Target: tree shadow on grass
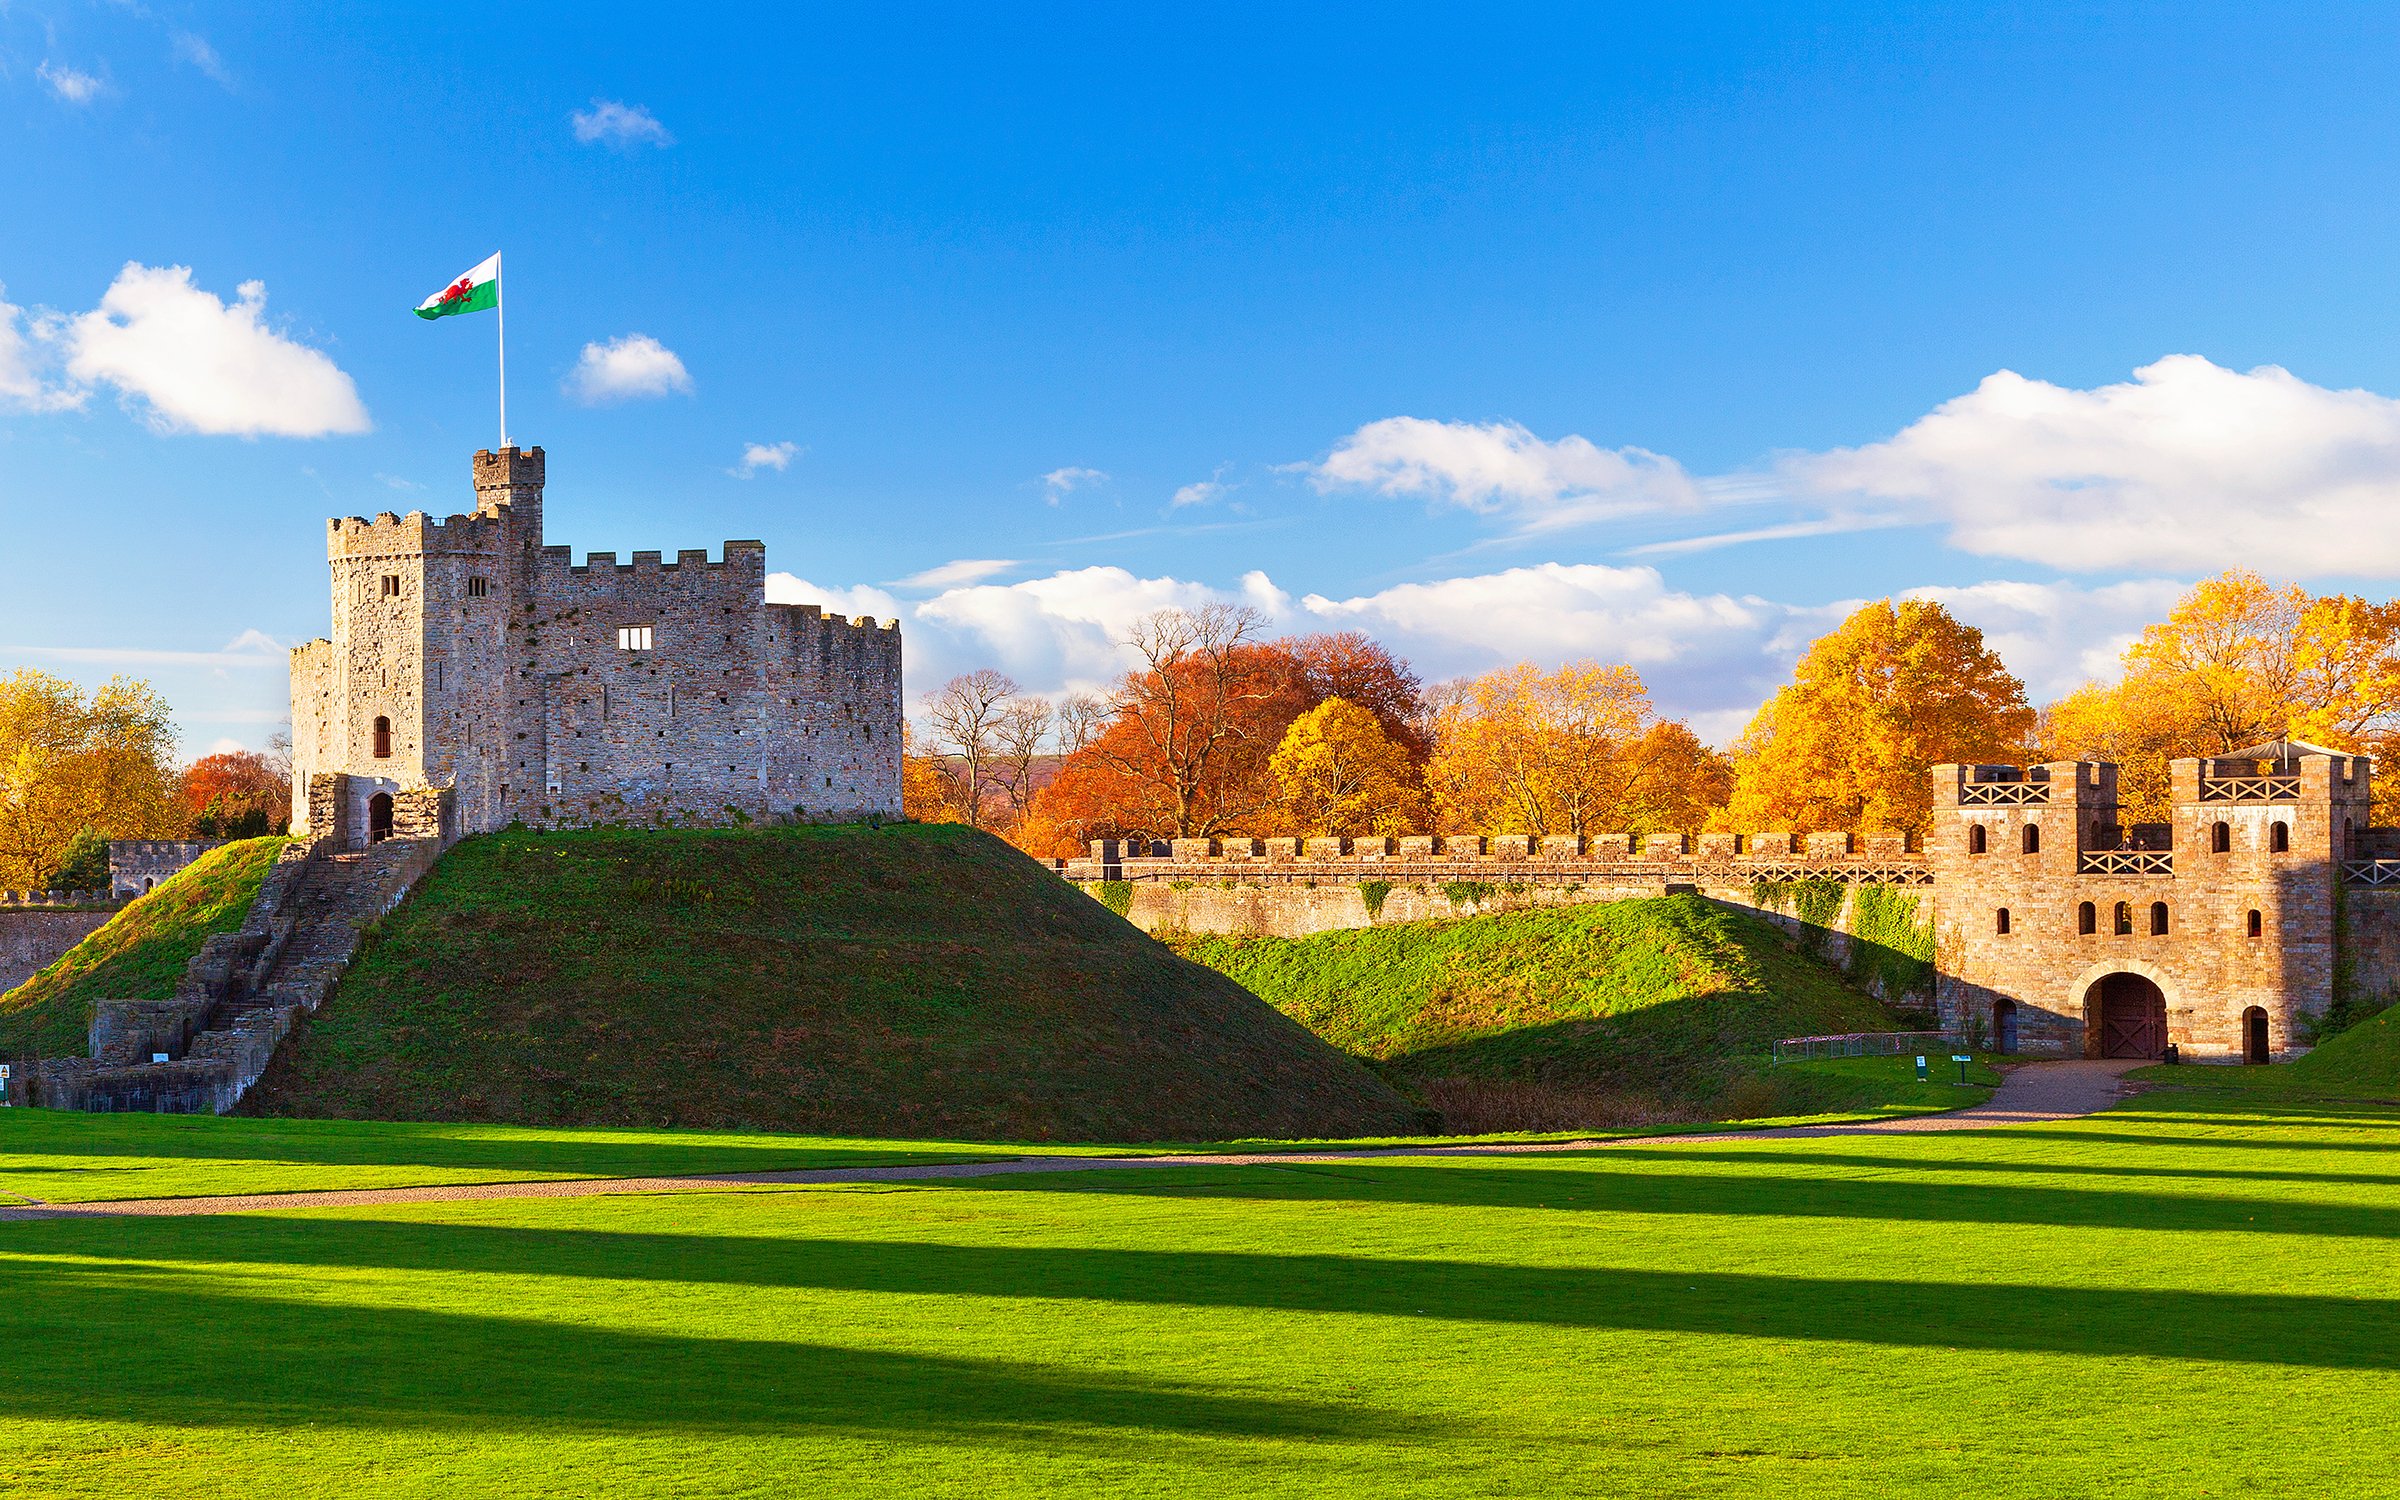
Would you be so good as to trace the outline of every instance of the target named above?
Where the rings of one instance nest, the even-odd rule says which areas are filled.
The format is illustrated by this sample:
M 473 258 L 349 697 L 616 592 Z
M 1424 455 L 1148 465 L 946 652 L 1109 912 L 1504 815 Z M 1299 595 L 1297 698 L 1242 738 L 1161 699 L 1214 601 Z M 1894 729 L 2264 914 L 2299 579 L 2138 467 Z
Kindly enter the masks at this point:
M 1880 1171 L 2003 1175 L 2014 1174 L 2224 1182 L 2282 1182 L 2302 1185 L 2333 1184 L 2400 1187 L 2400 1173 L 2349 1173 L 2258 1170 L 2228 1167 L 2151 1167 L 2073 1162 L 2034 1158 L 1953 1157 L 1922 1153 L 1880 1155 L 1850 1154 L 1811 1149 L 1773 1151 L 1727 1147 L 1700 1149 L 1703 1144 L 1660 1150 L 1637 1146 L 1584 1153 L 1558 1153 L 1571 1161 L 1581 1162 L 1614 1157 L 1644 1162 L 1722 1162 L 1756 1169 L 1791 1164 L 1811 1169 L 1852 1168 Z
M 778 1340 L 746 1323 L 743 1338 L 679 1335 L 590 1326 L 591 1310 L 565 1301 L 543 1310 L 567 1321 L 227 1295 L 188 1271 L 87 1263 L 42 1265 L 30 1287 L 22 1264 L 8 1267 L 0 1328 L 14 1324 L 0 1412 L 12 1417 L 248 1426 L 301 1422 L 366 1429 L 437 1427 L 450 1436 L 482 1432 L 677 1431 L 724 1436 L 809 1431 L 945 1439 L 1031 1451 L 1106 1445 L 1128 1431 L 1199 1436 L 1397 1440 L 1427 1432 L 1419 1417 L 1402 1424 L 1360 1406 L 1013 1360 L 949 1357 Z M 33 1294 L 49 1337 L 23 1338 Z
M 2081 1286 L 2037 1286 L 1222 1251 L 972 1245 L 511 1228 L 443 1222 L 239 1217 L 36 1224 L 0 1260 L 0 1343 L 41 1360 L 114 1361 L 108 1326 L 139 1326 L 141 1342 L 203 1336 L 247 1362 L 239 1348 L 382 1347 L 380 1312 L 275 1299 L 274 1266 L 443 1272 L 468 1289 L 474 1276 L 606 1279 L 609 1305 L 666 1306 L 627 1282 L 904 1296 L 1042 1299 L 1089 1304 L 1257 1310 L 2082 1355 L 2186 1358 L 2340 1369 L 2400 1369 L 2400 1303 L 2333 1296 Z M 594 1365 L 594 1371 L 544 1376 L 561 1390 L 646 1361 L 852 1360 L 868 1356 L 758 1352 L 805 1347 L 672 1339 L 472 1318 L 473 1337 L 443 1333 L 444 1348 L 474 1349 L 476 1340 L 545 1340 L 538 1362 Z M 575 1294 L 553 1285 L 495 1280 L 486 1295 L 509 1306 L 583 1315 Z M 845 1375 L 867 1387 L 916 1379 L 904 1362 Z M 1010 1390 L 1039 1384 L 1031 1367 L 991 1366 L 987 1378 Z M 242 1280 L 258 1301 L 213 1293 L 212 1273 Z M 927 1307 L 927 1319 L 988 1317 L 988 1309 Z M 28 1337 L 27 1320 L 75 1335 Z M 1276 1418 L 1304 1426 L 1315 1418 L 1297 1407 Z M 394 1327 L 437 1315 L 396 1312 Z M 1215 1420 L 1198 1405 L 1176 1422 Z M 96 1370 L 82 1378 L 106 1392 Z

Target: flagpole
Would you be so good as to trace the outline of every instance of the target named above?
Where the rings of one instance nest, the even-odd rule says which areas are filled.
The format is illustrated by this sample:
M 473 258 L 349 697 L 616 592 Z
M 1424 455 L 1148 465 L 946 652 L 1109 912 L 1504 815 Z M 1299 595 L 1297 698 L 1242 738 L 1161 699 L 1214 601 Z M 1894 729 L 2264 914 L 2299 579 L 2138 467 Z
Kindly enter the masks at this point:
M 504 283 L 500 256 L 495 254 L 495 304 L 499 317 L 500 443 L 504 450 L 508 445 L 506 421 L 505 378 L 505 310 Z

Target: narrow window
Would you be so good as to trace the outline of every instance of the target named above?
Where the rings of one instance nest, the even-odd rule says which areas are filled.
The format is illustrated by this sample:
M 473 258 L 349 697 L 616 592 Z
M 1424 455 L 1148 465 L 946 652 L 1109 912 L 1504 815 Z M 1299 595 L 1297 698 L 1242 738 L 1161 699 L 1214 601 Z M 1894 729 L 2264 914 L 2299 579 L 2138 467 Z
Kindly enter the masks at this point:
M 2286 823 L 2278 821 L 2272 824 L 2270 830 L 2270 851 L 2276 853 L 2283 853 L 2289 851 L 2289 829 Z
M 2078 909 L 2078 933 L 2084 935 L 2092 935 L 2096 933 L 2096 908 L 2093 902 L 2083 902 Z
M 388 758 L 391 754 L 391 727 L 389 718 L 380 716 L 373 721 L 373 756 L 380 758 Z
M 401 578 L 397 575 L 383 575 L 381 579 L 381 595 L 385 598 L 398 598 L 401 593 Z
M 652 638 L 652 627 L 646 626 L 622 627 L 618 630 L 618 649 L 625 651 L 647 651 L 653 649 Z
M 2229 824 L 2220 820 L 2213 825 L 2211 837 L 2211 851 L 2215 853 L 2225 853 L 2231 850 L 2231 834 Z
M 2167 904 L 2162 901 L 2153 903 L 2150 909 L 2150 925 L 2149 930 L 2151 935 L 2166 935 L 2169 931 L 2169 917 Z
M 2263 926 L 2261 913 L 2256 908 L 2247 912 L 2247 936 L 2251 938 L 2258 938 L 2262 936 Z
M 2009 908 L 1999 908 L 1996 913 L 1995 931 L 1997 935 L 2009 935 L 2011 931 L 2011 918 Z
M 2022 849 L 2025 854 L 2039 853 L 2040 841 L 2038 825 L 2028 823 L 2022 829 Z
M 467 581 L 467 594 L 471 597 L 485 597 L 488 592 L 488 580 L 481 577 L 470 577 Z
M 437 661 L 430 664 L 431 686 L 434 691 L 444 691 L 446 680 L 445 663 Z
M 1983 855 L 1986 851 L 1986 830 L 1982 824 L 1970 825 L 1968 832 L 1968 852 L 1972 855 Z
M 611 713 L 611 693 L 609 687 L 604 684 L 602 690 L 602 716 L 605 720 Z
M 2133 931 L 2132 911 L 2129 903 L 2121 901 L 2115 904 L 2113 915 L 2113 927 L 2115 935 L 2131 935 Z

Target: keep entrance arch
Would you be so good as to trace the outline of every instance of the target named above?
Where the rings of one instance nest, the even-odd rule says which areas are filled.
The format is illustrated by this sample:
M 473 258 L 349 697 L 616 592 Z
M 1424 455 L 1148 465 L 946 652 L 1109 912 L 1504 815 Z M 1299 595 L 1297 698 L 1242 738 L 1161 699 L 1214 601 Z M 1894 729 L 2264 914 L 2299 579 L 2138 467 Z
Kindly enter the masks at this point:
M 2086 1001 L 2087 1023 L 2097 1029 L 2097 1056 L 2104 1058 L 2155 1058 L 2163 1055 L 2166 1039 L 2166 1006 L 2164 994 L 2156 983 L 2142 974 L 2118 972 L 2104 976 L 2091 990 Z
M 369 844 L 378 843 L 393 837 L 393 798 L 387 793 L 378 793 L 367 800 Z

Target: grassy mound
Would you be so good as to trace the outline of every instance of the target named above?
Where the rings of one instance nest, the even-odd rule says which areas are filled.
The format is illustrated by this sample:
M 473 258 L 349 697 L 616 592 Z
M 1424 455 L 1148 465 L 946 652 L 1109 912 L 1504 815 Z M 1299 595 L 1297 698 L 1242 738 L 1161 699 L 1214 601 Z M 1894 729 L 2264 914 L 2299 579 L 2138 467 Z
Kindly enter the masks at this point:
M 1743 1117 L 1853 1107 L 1882 1087 L 1881 1073 L 1763 1067 L 1776 1037 L 1893 1029 L 1886 1008 L 1762 919 L 1686 895 L 1327 933 L 1302 939 L 1199 937 L 1179 939 L 1182 952 L 1230 976 L 1343 1049 L 1373 1062 L 1469 1128 L 1559 1129 L 1623 1118 Z
M 2340 1093 L 2388 1098 L 2400 1096 L 2400 1007 L 2387 1009 L 2327 1040 L 2281 1070 L 2244 1070 L 2286 1072 L 2297 1087 L 2320 1093 Z
M 92 1005 L 100 999 L 166 1000 L 207 937 L 237 930 L 287 839 L 268 836 L 220 846 L 128 906 L 62 958 L 0 998 L 0 1056 L 81 1056 L 87 1051 Z
M 540 1124 L 733 1126 L 916 1138 L 1114 1140 L 1390 1134 L 1417 1128 L 1417 1109 L 1369 1072 L 1218 974 L 1181 959 L 1002 841 L 958 825 L 708 832 L 506 832 L 460 843 L 376 932 L 335 997 L 295 1037 L 244 1103 L 244 1113 Z

